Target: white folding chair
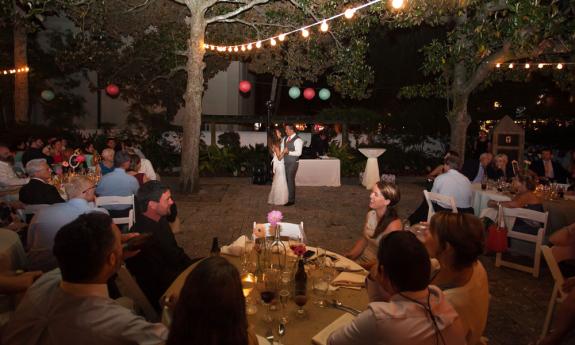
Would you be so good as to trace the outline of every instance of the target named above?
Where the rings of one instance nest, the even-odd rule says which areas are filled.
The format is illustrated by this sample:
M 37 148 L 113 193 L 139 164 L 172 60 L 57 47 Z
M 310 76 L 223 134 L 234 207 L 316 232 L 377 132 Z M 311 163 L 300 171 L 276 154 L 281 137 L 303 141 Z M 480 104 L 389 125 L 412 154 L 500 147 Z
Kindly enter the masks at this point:
M 554 281 L 554 285 L 553 290 L 548 306 L 546 316 L 541 334 L 541 338 L 545 337 L 549 330 L 556 305 L 562 302 L 566 298 L 566 294 L 562 290 L 562 286 L 565 280 L 562 273 L 559 268 L 558 263 L 553 253 L 552 248 L 545 245 L 541 245 L 541 250 L 553 277 Z
M 132 206 L 127 217 L 123 217 L 113 218 L 114 223 L 118 225 L 127 224 L 130 229 L 135 222 L 135 214 L 134 195 L 129 196 L 105 196 L 97 197 L 95 201 L 96 206 L 100 207 L 100 206 L 123 205 L 127 205 Z
M 548 212 L 540 212 L 523 208 L 502 208 L 505 218 L 519 218 L 533 221 L 541 223 L 543 225 L 538 230 L 536 235 L 513 231 L 513 225 L 516 221 L 506 222 L 508 225 L 508 237 L 511 238 L 535 244 L 534 261 L 532 266 L 528 266 L 508 261 L 503 260 L 502 253 L 497 253 L 496 257 L 495 266 L 498 267 L 503 266 L 519 270 L 527 273 L 531 273 L 535 278 L 538 278 L 540 269 L 541 247 L 547 223 L 548 216 Z
M 116 283 L 121 295 L 127 297 L 131 298 L 140 309 L 147 320 L 152 322 L 156 322 L 159 320 L 159 316 L 146 296 L 143 292 L 135 279 L 123 263 L 117 271 Z
M 454 198 L 453 197 L 440 194 L 436 193 L 429 192 L 426 190 L 424 190 L 424 195 L 428 205 L 428 214 L 427 221 L 429 222 L 435 213 L 433 206 L 433 202 L 450 205 L 453 213 L 458 213 Z
M 282 222 L 278 223 L 280 226 L 280 237 L 297 237 L 301 238 L 303 243 L 306 243 L 306 236 L 304 230 L 304 226 L 303 221 L 298 224 L 296 223 L 288 223 Z M 269 231 L 270 223 L 259 224 L 255 222 L 253 224 L 253 230 L 259 225 L 264 226 L 266 231 L 266 236 L 274 236 Z

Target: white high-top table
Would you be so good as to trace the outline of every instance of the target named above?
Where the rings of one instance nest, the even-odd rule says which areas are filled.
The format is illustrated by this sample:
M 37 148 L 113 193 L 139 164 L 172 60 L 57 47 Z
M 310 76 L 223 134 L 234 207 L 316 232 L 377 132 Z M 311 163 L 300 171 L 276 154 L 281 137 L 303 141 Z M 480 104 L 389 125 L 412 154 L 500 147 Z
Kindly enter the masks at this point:
M 359 150 L 362 154 L 368 158 L 362 181 L 362 185 L 366 187 L 366 189 L 371 189 L 380 179 L 380 175 L 377 158 L 384 153 L 387 149 L 379 148 L 360 148 Z

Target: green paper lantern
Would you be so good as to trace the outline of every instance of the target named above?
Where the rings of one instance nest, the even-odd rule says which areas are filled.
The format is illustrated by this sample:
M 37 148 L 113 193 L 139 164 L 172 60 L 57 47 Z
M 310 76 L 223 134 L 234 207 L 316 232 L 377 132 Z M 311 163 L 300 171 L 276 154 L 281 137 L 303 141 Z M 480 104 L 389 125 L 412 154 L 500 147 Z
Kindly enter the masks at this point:
M 46 101 L 52 101 L 55 97 L 55 95 L 53 91 L 49 90 L 45 90 L 41 92 L 41 98 L 45 100 Z
M 301 94 L 301 92 L 299 88 L 294 86 L 289 89 L 289 96 L 293 99 L 298 99 Z
M 321 100 L 325 101 L 329 99 L 331 95 L 331 93 L 328 89 L 324 88 L 323 88 L 319 91 L 319 95 L 318 95 Z

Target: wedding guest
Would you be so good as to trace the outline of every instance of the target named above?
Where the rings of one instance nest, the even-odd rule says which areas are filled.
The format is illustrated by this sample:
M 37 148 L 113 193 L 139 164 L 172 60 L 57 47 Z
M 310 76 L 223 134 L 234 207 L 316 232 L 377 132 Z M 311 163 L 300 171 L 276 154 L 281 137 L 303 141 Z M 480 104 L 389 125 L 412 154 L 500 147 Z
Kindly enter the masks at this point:
M 49 141 L 49 143 L 51 150 L 51 156 L 53 160 L 53 163 L 61 163 L 64 159 L 63 153 L 64 149 L 62 143 L 62 139 L 60 138 L 54 138 Z
M 506 154 L 497 154 L 494 158 L 492 164 L 488 167 L 487 172 L 488 178 L 492 180 L 498 180 L 502 178 L 507 181 L 514 177 L 513 169 Z
M 137 172 L 145 174 L 146 178 L 149 180 L 159 180 L 159 176 L 154 169 L 153 165 L 149 159 L 145 158 L 141 158 L 140 168 Z
M 114 160 L 115 152 L 114 150 L 109 148 L 105 148 L 102 152 L 101 156 L 102 160 L 99 164 L 99 165 L 102 177 L 103 176 L 107 174 L 112 172 L 114 169 Z
M 559 306 L 556 313 L 552 331 L 537 343 L 537 345 L 549 345 L 572 344 L 573 338 L 573 329 L 575 329 L 575 304 L 575 277 L 571 277 L 565 281 L 562 287 L 562 291 L 568 295 Z
M 563 168 L 559 162 L 553 160 L 553 154 L 550 148 L 545 148 L 541 150 L 541 159 L 534 162 L 530 165 L 529 169 L 533 171 L 538 177 L 543 178 L 561 183 L 565 183 L 568 175 L 567 171 Z
M 429 285 L 429 279 L 431 266 L 429 256 L 424 246 L 410 231 L 398 231 L 391 233 L 382 239 L 379 246 L 376 277 L 368 276 L 367 281 L 370 302 L 367 309 L 361 313 L 349 324 L 333 332 L 327 340 L 327 345 L 375 344 L 395 344 L 428 345 L 442 344 L 446 345 L 465 344 L 465 333 L 458 315 L 438 287 Z M 387 291 L 391 297 L 386 301 L 377 300 L 370 285 L 375 285 Z
M 26 272 L 17 275 L 4 273 L 0 273 L 0 294 L 14 294 L 23 293 L 33 284 L 36 279 L 42 275 L 42 271 L 32 271 Z
M 50 184 L 49 183 L 52 171 L 48 165 L 45 159 L 33 159 L 28 162 L 26 166 L 26 171 L 30 179 L 29 183 L 22 187 L 19 192 L 19 200 L 25 204 L 52 204 L 65 202 L 58 191 L 57 188 Z
M 440 265 L 440 269 L 430 282 L 442 289 L 446 299 L 454 308 L 460 316 L 466 335 L 466 344 L 471 345 L 483 344 L 481 337 L 485 329 L 488 314 L 489 298 L 489 290 L 487 274 L 479 259 L 484 247 L 483 225 L 480 219 L 473 215 L 462 213 L 457 213 L 438 212 L 432 217 L 429 228 L 429 234 L 425 243 L 430 257 L 437 259 Z
M 500 205 L 506 208 L 524 208 L 540 212 L 544 212 L 543 204 L 543 200 L 538 196 L 534 192 L 536 188 L 536 181 L 531 175 L 519 175 L 512 181 L 512 187 L 518 192 L 511 201 L 501 201 L 489 200 L 487 205 L 490 207 L 496 208 Z M 512 231 L 517 231 L 532 234 L 536 234 L 541 225 L 540 223 L 522 219 L 523 218 L 517 218 Z
M 444 164 L 440 164 L 427 174 L 427 179 L 432 180 L 436 178 L 438 176 L 446 172 Z M 449 150 L 445 155 L 443 159 L 444 160 L 446 158 L 450 156 L 459 157 L 459 153 L 455 151 Z M 456 168 L 459 169 L 459 168 L 460 167 Z
M 59 270 L 54 270 L 41 276 L 29 289 L 10 322 L 4 328 L 2 341 L 3 345 L 74 345 L 78 344 L 95 345 L 161 344 L 167 339 L 168 331 L 164 325 L 157 323 L 151 323 L 138 316 L 109 297 L 106 283 L 116 272 L 123 260 L 123 256 L 120 232 L 107 214 L 90 213 L 79 217 L 61 229 L 54 240 L 54 255 L 57 259 Z
M 174 312 L 169 336 L 166 345 L 206 344 L 217 345 L 257 345 L 258 343 L 254 333 L 249 330 L 245 307 L 246 304 L 239 273 L 236 267 L 227 260 L 221 257 L 216 256 L 207 258 L 199 263 L 189 274 L 180 293 Z
M 157 181 L 148 181 L 138 191 L 136 198 L 138 205 L 137 209 L 136 222 L 133 229 L 142 234 L 148 233 L 152 235 L 149 245 L 142 248 L 140 254 L 126 261 L 129 270 L 135 277 L 143 291 L 153 305 L 158 309 L 160 297 L 180 273 L 194 262 L 177 243 L 166 217 L 170 212 L 170 208 L 174 203 L 172 199 L 170 189 Z
M 347 258 L 354 260 L 364 267 L 368 269 L 376 263 L 377 259 L 377 251 L 379 247 L 379 243 L 384 236 L 394 231 L 402 230 L 402 223 L 397 212 L 397 205 L 400 200 L 400 192 L 397 186 L 391 183 L 379 181 L 372 189 L 369 206 L 370 210 L 367 214 L 362 235 L 348 253 L 344 254 Z
M 54 204 L 39 211 L 32 221 L 29 228 L 27 241 L 29 250 L 28 255 L 28 262 L 30 268 L 46 271 L 56 268 L 56 262 L 52 252 L 54 238 L 62 226 L 74 220 L 80 215 L 93 212 L 108 213 L 105 209 L 95 207 L 93 203 L 95 199 L 94 191 L 95 187 L 94 183 L 85 176 L 74 176 L 70 180 L 64 187 L 68 198 L 68 202 Z
M 85 157 L 85 164 L 88 169 L 94 166 L 94 159 L 97 154 L 97 152 L 92 142 L 85 142 L 82 146 L 82 153 Z
M 118 145 L 115 138 L 111 137 L 110 137 L 106 139 L 106 148 L 107 148 L 111 149 L 115 151 L 121 150 L 121 147 L 117 150 L 117 147 Z
M 19 178 L 16 174 L 12 165 L 13 159 L 13 155 L 9 148 L 6 144 L 0 143 L 0 191 L 5 191 L 13 189 L 20 186 L 24 185 L 29 182 L 29 178 Z M 12 198 L 16 201 L 16 196 Z
M 479 158 L 481 154 L 486 153 L 490 153 L 491 151 L 491 144 L 488 137 L 488 132 L 484 130 L 480 130 L 477 139 L 474 144 L 473 157 L 477 159 L 478 158 Z
M 484 178 L 487 178 L 487 171 L 492 161 L 493 157 L 492 153 L 482 153 L 478 159 L 466 160 L 461 170 L 462 174 L 463 174 L 469 179 L 471 183 L 481 183 Z
M 135 177 L 139 184 L 139 186 L 142 186 L 146 181 L 147 183 L 148 179 L 144 173 L 139 172 L 139 171 L 141 167 L 141 159 L 138 155 L 134 154 L 129 154 L 130 160 L 130 165 L 126 173 L 131 176 Z
M 462 174 L 457 170 L 460 164 L 459 157 L 451 155 L 444 159 L 444 168 L 446 172 L 438 176 L 435 180 L 432 187 L 431 192 L 453 197 L 455 201 L 455 204 L 459 212 L 468 213 L 474 213 L 471 203 L 472 193 L 470 181 Z M 446 204 L 438 203 L 434 206 L 436 211 L 445 210 L 450 210 L 451 206 Z
M 29 142 L 29 146 L 27 150 L 23 153 L 22 158 L 22 163 L 24 168 L 28 162 L 33 159 L 40 158 L 46 159 L 49 165 L 53 164 L 52 157 L 43 153 L 44 143 L 42 139 L 37 137 L 30 137 Z
M 136 178 L 127 174 L 125 171 L 129 169 L 130 163 L 130 156 L 125 152 L 119 151 L 114 154 L 114 164 L 115 168 L 113 172 L 107 174 L 102 177 L 96 189 L 96 194 L 99 196 L 126 196 L 135 195 L 139 188 L 139 184 Z M 131 205 L 110 205 L 105 208 L 109 210 L 112 217 L 126 217 Z
M 549 237 L 549 241 L 553 244 L 552 248 L 553 255 L 557 261 L 560 269 L 564 277 L 571 277 L 575 276 L 575 222 L 556 231 Z
M 126 151 L 132 153 L 132 152 L 137 155 L 142 159 L 144 159 L 146 158 L 142 151 L 131 141 L 129 140 L 124 140 L 121 144 L 123 152 L 124 151 Z

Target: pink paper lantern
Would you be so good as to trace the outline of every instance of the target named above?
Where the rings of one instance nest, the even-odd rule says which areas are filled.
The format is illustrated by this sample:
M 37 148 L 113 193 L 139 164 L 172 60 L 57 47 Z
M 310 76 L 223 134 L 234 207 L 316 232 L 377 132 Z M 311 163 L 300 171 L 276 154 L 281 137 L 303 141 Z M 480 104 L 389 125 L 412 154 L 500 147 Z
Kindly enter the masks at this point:
M 306 88 L 303 93 L 304 98 L 306 98 L 308 100 L 312 100 L 315 96 L 315 90 L 312 88 Z
M 239 90 L 243 93 L 248 93 L 251 89 L 252 86 L 250 82 L 245 80 L 239 83 Z
M 114 97 L 118 95 L 119 93 L 119 88 L 117 85 L 113 84 L 109 84 L 106 88 L 106 93 L 110 96 Z

